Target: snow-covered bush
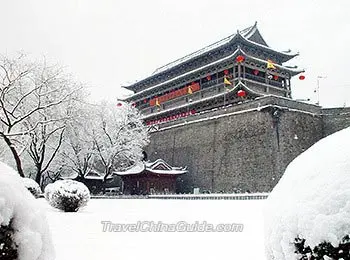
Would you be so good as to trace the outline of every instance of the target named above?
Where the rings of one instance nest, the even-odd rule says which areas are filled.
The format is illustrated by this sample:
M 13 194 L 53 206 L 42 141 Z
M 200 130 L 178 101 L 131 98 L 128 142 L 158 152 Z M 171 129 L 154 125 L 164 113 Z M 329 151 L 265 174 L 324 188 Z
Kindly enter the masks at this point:
M 280 181 L 270 195 L 267 201 L 265 216 L 265 242 L 267 259 L 283 260 L 300 259 L 326 259 L 330 260 L 341 259 L 349 259 L 350 211 L 350 128 L 346 128 L 319 141 L 291 162 Z
M 46 186 L 45 191 L 45 197 L 51 206 L 66 212 L 76 212 L 82 207 L 86 205 L 90 198 L 90 193 L 87 187 L 83 183 L 71 180 L 60 180 Z
M 41 194 L 41 190 L 37 182 L 36 183 L 33 179 L 27 178 L 22 178 L 22 180 L 26 188 L 33 194 L 35 198 L 38 198 Z
M 53 247 L 49 230 L 46 218 L 38 202 L 28 191 L 24 186 L 22 182 L 22 178 L 10 167 L 0 162 L 0 259 L 13 260 L 47 260 L 54 259 Z

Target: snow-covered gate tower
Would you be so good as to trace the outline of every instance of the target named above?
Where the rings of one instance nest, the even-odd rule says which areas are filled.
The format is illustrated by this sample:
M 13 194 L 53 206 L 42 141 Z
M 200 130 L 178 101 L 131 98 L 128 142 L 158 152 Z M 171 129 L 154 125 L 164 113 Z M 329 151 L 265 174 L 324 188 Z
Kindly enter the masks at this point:
M 263 192 L 270 191 L 280 178 L 289 162 L 323 136 L 323 124 L 321 107 L 292 100 L 290 78 L 304 71 L 282 65 L 297 55 L 290 52 L 280 52 L 269 47 L 261 35 L 256 24 L 193 53 L 157 69 L 152 75 L 125 88 L 135 93 L 125 100 L 132 103 L 142 112 L 144 121 L 149 127 L 151 134 L 151 142 L 147 149 L 150 160 L 161 158 L 173 165 L 188 166 L 188 173 L 177 180 L 177 192 L 192 192 L 194 188 L 214 192 Z

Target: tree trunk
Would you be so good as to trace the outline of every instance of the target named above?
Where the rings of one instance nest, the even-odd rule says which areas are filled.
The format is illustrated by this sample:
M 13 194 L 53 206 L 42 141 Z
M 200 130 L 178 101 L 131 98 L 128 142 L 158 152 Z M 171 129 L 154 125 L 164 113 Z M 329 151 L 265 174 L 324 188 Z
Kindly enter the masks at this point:
M 17 170 L 19 174 L 21 177 L 25 177 L 22 167 L 21 160 L 18 153 L 14 147 L 11 141 L 6 135 L 2 134 L 2 136 L 4 140 L 9 147 L 12 153 L 16 163 Z
M 37 171 L 36 175 L 35 180 L 39 185 L 40 187 L 41 185 L 42 173 L 41 168 L 42 168 L 41 166 L 37 166 Z
M 46 149 L 45 142 L 42 147 L 42 149 L 41 156 L 37 159 L 39 159 L 37 163 L 36 161 L 36 165 L 37 171 L 35 181 L 37 182 L 40 187 L 41 185 L 41 179 L 43 171 L 43 164 L 45 155 L 45 151 Z

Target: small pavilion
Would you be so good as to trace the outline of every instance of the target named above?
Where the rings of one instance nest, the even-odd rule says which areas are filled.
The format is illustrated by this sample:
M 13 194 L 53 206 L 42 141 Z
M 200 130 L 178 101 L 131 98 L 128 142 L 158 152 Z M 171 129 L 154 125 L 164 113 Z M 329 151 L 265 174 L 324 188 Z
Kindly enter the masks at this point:
M 114 172 L 115 175 L 121 176 L 122 180 L 122 188 L 123 194 L 128 195 L 137 195 L 160 194 L 172 194 L 176 193 L 176 178 L 181 175 L 187 173 L 186 168 L 180 167 L 173 167 L 161 159 L 159 159 L 153 162 L 142 162 L 123 172 Z

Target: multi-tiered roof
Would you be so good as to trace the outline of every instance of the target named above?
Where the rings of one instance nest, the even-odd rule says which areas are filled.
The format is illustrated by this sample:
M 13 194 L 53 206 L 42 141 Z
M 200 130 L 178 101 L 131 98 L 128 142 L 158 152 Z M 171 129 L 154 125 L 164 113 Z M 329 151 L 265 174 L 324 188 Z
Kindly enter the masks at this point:
M 297 55 L 290 52 L 280 52 L 269 47 L 261 35 L 255 22 L 254 26 L 249 27 L 193 53 L 159 68 L 150 76 L 136 83 L 125 87 L 135 93 L 126 99 L 140 109 L 144 116 L 145 121 L 149 124 L 156 124 L 176 119 L 180 117 L 185 117 L 198 112 L 229 105 L 266 95 L 274 95 L 286 97 L 291 97 L 290 78 L 303 71 L 282 65 Z

